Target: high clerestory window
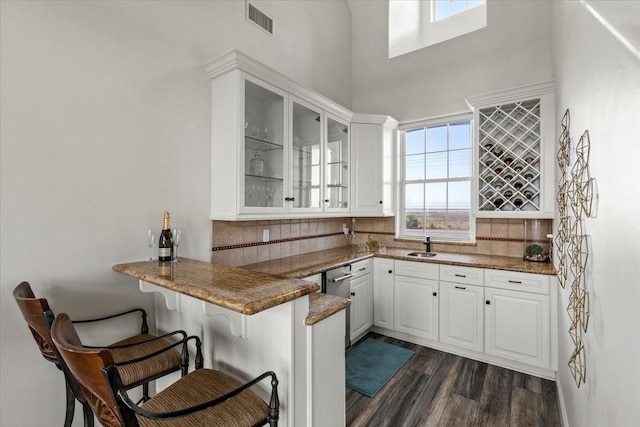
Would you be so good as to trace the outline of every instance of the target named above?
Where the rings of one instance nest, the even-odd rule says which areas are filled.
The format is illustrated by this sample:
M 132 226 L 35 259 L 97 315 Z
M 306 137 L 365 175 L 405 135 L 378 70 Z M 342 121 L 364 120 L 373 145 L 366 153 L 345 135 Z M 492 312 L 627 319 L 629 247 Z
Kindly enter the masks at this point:
M 438 21 L 484 4 L 486 0 L 435 0 L 431 1 L 432 9 L 432 21 Z
M 481 29 L 487 26 L 487 0 L 389 0 L 389 58 L 395 57 Z

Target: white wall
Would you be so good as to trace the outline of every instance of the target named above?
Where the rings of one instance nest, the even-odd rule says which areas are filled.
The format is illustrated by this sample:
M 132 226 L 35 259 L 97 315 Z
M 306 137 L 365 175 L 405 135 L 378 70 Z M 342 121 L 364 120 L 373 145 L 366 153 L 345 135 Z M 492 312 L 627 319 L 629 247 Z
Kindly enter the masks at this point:
M 637 329 L 640 324 L 640 257 L 637 248 L 640 237 L 640 226 L 638 222 L 640 184 L 638 180 L 638 162 L 640 155 L 640 2 L 628 1 L 583 2 L 565 1 L 554 3 L 555 70 L 557 87 L 556 108 L 559 117 L 569 107 L 571 116 L 571 135 L 574 145 L 585 130 L 589 130 L 591 143 L 590 158 L 590 174 L 596 178 L 600 197 L 597 217 L 586 220 L 586 228 L 590 241 L 587 283 L 591 304 L 589 327 L 585 336 L 587 373 L 586 382 L 578 389 L 566 365 L 574 345 L 568 335 L 569 323 L 565 310 L 568 303 L 569 289 L 560 290 L 559 323 L 559 381 L 570 425 L 575 427 L 618 426 L 638 425 L 640 418 L 640 336 Z M 588 11 L 587 6 L 592 7 L 635 47 L 635 54 L 627 48 Z
M 243 1 L 187 2 L 153 1 L 101 2 L 1 1 L 0 6 L 1 72 L 1 203 L 0 281 L 1 285 L 1 365 L 0 426 L 62 425 L 64 410 L 64 387 L 61 375 L 39 355 L 10 294 L 19 281 L 29 280 L 37 293 L 48 298 L 55 312 L 68 312 L 76 317 L 104 314 L 139 304 L 151 309 L 151 297 L 136 290 L 136 282 L 110 270 L 113 264 L 143 259 L 148 256 L 144 233 L 147 226 L 161 227 L 162 211 L 171 211 L 173 225 L 183 228 L 184 238 L 179 254 L 203 260 L 210 260 L 210 84 L 202 63 L 235 47 L 343 105 L 350 108 L 351 86 L 350 12 L 345 1 L 288 2 L 258 1 L 256 5 L 276 19 L 275 39 L 245 21 Z M 73 425 L 82 426 L 80 414 Z
M 349 4 L 353 15 L 353 110 L 359 112 L 368 113 L 389 114 L 401 121 L 405 121 L 467 111 L 465 97 L 552 79 L 550 30 L 551 26 L 550 1 L 490 1 L 488 5 L 487 28 L 432 46 L 394 58 L 388 59 L 388 1 L 360 1 L 350 0 Z

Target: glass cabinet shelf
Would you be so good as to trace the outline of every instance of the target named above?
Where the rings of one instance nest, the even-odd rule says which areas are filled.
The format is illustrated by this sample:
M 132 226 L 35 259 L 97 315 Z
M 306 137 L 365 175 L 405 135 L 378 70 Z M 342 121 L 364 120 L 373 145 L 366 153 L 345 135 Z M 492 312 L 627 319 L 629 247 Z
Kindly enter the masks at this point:
M 279 150 L 283 150 L 283 145 L 268 141 L 248 136 L 245 136 L 245 149 L 249 149 L 253 150 L 267 152 L 265 151 Z
M 273 182 L 278 182 L 282 183 L 283 182 L 283 178 L 274 177 L 268 176 L 245 174 L 245 179 L 248 180 L 266 182 L 270 181 Z

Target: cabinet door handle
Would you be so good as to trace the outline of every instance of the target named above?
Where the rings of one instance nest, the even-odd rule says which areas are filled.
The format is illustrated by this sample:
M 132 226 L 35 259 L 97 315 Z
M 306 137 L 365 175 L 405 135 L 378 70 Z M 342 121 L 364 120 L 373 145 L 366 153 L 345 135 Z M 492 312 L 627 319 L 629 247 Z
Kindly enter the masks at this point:
M 437 292 L 433 292 L 432 296 L 433 295 L 435 297 L 437 297 Z
M 379 204 L 383 204 L 383 201 L 379 201 Z
M 466 275 L 458 274 L 454 274 L 455 278 L 456 277 L 466 278 Z
M 392 270 L 388 270 L 389 275 L 390 274 L 394 272 Z
M 466 290 L 466 287 L 456 286 L 454 287 L 457 289 Z
M 290 200 L 291 201 L 295 201 L 295 197 L 291 197 Z
M 510 283 L 518 284 L 522 284 L 522 282 L 520 281 L 512 280 L 507 281 Z
M 490 305 L 490 300 L 486 300 L 485 304 L 488 305 Z
M 325 199 L 324 201 L 325 203 L 329 203 L 331 201 L 329 199 Z
M 357 294 L 353 292 L 350 293 L 351 296 L 355 296 Z

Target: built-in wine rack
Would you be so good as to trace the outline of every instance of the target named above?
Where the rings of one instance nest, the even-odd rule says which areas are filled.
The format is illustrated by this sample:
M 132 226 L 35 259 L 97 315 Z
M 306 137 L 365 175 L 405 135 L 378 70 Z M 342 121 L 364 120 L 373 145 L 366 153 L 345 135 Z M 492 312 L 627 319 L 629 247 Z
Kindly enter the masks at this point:
M 541 191 L 542 187 L 541 172 L 541 99 L 531 99 L 529 100 L 479 109 L 478 125 L 479 149 L 479 205 L 479 211 L 505 211 L 509 212 L 524 211 L 541 211 Z

